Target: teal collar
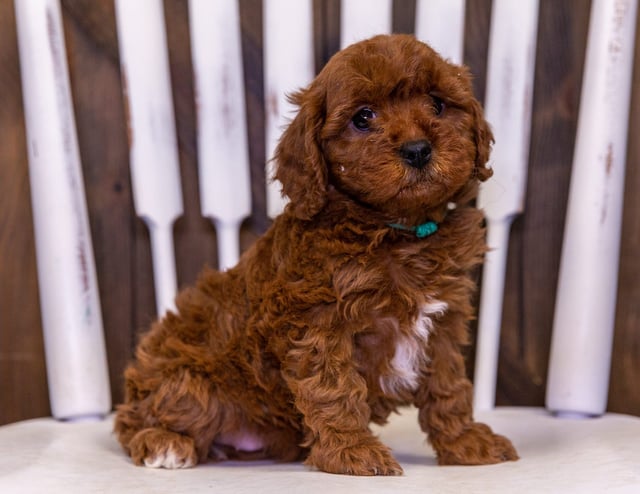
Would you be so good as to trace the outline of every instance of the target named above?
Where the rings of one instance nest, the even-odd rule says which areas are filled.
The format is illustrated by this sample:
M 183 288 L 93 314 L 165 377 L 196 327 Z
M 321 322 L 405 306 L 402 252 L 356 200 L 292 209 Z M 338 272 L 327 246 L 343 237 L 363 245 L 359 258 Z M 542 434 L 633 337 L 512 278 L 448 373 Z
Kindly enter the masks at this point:
M 435 233 L 438 229 L 438 224 L 433 221 L 429 221 L 422 224 L 415 226 L 408 227 L 401 224 L 393 223 L 387 224 L 392 228 L 406 231 L 410 231 L 415 233 L 416 237 L 421 239 L 429 236 Z

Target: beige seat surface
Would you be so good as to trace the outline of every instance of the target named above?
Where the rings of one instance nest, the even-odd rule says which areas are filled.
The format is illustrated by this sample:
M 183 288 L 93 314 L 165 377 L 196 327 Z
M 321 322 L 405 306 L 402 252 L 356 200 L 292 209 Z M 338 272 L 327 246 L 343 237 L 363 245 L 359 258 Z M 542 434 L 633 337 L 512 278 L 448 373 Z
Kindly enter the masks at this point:
M 492 425 L 495 430 L 511 437 L 521 457 L 519 462 L 480 467 L 439 467 L 418 426 L 415 410 L 409 409 L 394 417 L 388 425 L 376 431 L 385 443 L 392 447 L 405 472 L 402 477 L 378 477 L 362 478 L 334 475 L 313 471 L 301 464 L 278 464 L 271 462 L 230 462 L 201 465 L 189 470 L 159 470 L 133 466 L 111 433 L 112 420 L 72 424 L 40 419 L 0 427 L 0 493 L 119 493 L 142 492 L 157 493 L 242 492 L 315 493 L 368 492 L 476 493 L 573 492 L 586 493 L 619 492 L 640 493 L 640 419 L 611 413 L 603 418 L 580 420 L 556 419 L 540 409 L 514 408 L 499 408 L 495 411 L 478 414 L 477 418 Z

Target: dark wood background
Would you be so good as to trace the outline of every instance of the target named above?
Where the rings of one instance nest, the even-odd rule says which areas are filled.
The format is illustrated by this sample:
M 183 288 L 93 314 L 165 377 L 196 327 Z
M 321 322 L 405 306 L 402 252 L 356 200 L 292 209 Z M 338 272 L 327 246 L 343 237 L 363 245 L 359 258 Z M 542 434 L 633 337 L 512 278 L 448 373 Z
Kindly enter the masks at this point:
M 541 0 L 532 139 L 525 213 L 515 221 L 510 245 L 498 389 L 499 405 L 543 405 L 546 373 L 558 269 L 590 6 L 590 0 Z M 114 401 L 122 399 L 121 372 L 131 354 L 137 333 L 149 325 L 154 312 L 149 243 L 145 227 L 134 215 L 128 167 L 128 149 L 124 119 L 113 5 L 111 0 L 66 0 L 62 2 L 72 86 L 102 303 Z M 37 284 L 34 245 L 13 1 L 0 1 L 0 424 L 49 414 Z M 640 415 L 640 256 L 640 193 L 640 140 L 634 137 L 640 133 L 640 63 L 636 63 L 632 104 L 616 328 L 609 405 L 610 410 Z M 165 0 L 165 4 L 186 214 L 174 225 L 179 285 L 190 284 L 203 264 L 216 265 L 215 233 L 209 222 L 200 216 L 196 179 L 196 136 L 186 0 Z M 245 247 L 269 225 L 265 212 L 261 8 L 261 0 L 240 0 L 250 133 L 253 193 L 253 213 L 243 229 L 242 243 Z M 467 1 L 465 60 L 475 74 L 476 95 L 483 96 L 491 0 Z M 339 0 L 314 0 L 317 67 L 322 65 L 339 44 Z M 394 1 L 394 31 L 412 32 L 414 0 Z

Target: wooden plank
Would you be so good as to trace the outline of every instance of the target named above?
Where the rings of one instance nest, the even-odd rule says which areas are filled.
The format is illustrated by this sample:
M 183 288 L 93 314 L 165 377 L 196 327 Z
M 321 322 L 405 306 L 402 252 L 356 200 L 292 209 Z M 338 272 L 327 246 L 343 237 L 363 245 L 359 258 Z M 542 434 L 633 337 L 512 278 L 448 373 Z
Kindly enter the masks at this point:
M 135 284 L 135 226 L 138 221 L 133 214 L 133 200 L 130 179 L 127 136 L 116 39 L 115 15 L 112 2 L 101 1 L 90 5 L 72 2 L 67 5 L 65 29 L 80 148 L 82 159 L 101 299 L 113 403 L 122 401 L 123 385 L 122 372 L 132 354 L 134 313 L 141 309 L 133 301 L 137 292 Z M 154 313 L 152 279 L 150 275 L 146 283 L 152 295 L 146 307 Z
M 473 76 L 472 82 L 475 96 L 481 103 L 486 93 L 486 76 L 485 71 L 487 58 L 491 15 L 491 0 L 466 1 L 464 46 L 463 55 L 463 63 L 468 66 Z M 466 350 L 466 364 L 468 377 L 472 378 L 475 366 L 475 352 L 477 337 L 477 320 L 471 322 L 470 334 L 471 344 Z M 478 278 L 482 270 L 478 269 Z M 476 304 L 480 301 L 478 296 Z
M 35 244 L 33 236 L 25 137 L 13 2 L 0 2 L 0 92 L 3 96 L 3 103 L 0 107 L 0 246 L 0 374 L 2 378 L 0 382 L 0 424 L 50 414 L 47 387 L 35 260 Z
M 248 111 L 247 115 L 252 204 L 252 216 L 241 232 L 241 249 L 245 250 L 255 238 L 255 232 L 265 232 L 271 222 L 267 214 L 265 165 L 266 145 L 264 124 L 265 120 L 264 97 L 264 69 L 262 53 L 262 38 L 263 34 L 262 5 L 261 0 L 240 0 L 241 31 L 246 104 Z
M 183 214 L 182 188 L 179 173 L 179 161 L 169 66 L 166 27 L 162 0 L 143 0 L 136 2 L 116 0 L 116 21 L 118 33 L 120 61 L 129 133 L 130 165 L 136 213 L 145 223 L 149 229 L 151 242 L 157 312 L 161 317 L 169 310 L 175 310 L 174 299 L 177 293 L 173 231 L 175 220 Z M 139 19 L 146 19 L 141 25 Z
M 189 0 L 192 65 L 194 69 L 194 80 L 197 105 L 197 118 L 199 186 L 202 215 L 214 221 L 218 243 L 218 265 L 220 270 L 231 268 L 239 261 L 240 224 L 251 214 L 251 204 L 249 178 L 249 165 L 243 66 L 242 61 L 239 10 L 237 2 L 210 2 L 206 0 Z
M 544 402 L 548 357 L 559 261 L 564 225 L 564 218 L 577 116 L 589 10 L 589 0 L 562 7 L 554 2 L 541 2 L 540 9 L 538 49 L 533 104 L 534 109 L 525 215 L 515 222 L 510 242 L 503 318 L 497 404 L 540 405 Z
M 340 44 L 343 48 L 355 42 L 363 40 L 379 34 L 389 34 L 392 30 L 392 20 L 393 4 L 392 0 L 342 0 L 341 5 L 341 39 Z
M 194 282 L 203 265 L 208 264 L 217 268 L 217 252 L 215 232 L 210 222 L 201 215 L 198 189 L 195 99 L 190 49 L 187 2 L 164 1 L 169 53 L 169 64 L 177 132 L 180 167 L 184 205 L 184 213 L 177 221 L 174 228 L 178 288 Z M 150 317 L 148 313 L 140 312 L 136 331 L 145 330 L 148 326 Z M 141 265 L 137 273 L 139 290 L 145 290 L 142 277 L 146 276 L 146 268 Z M 138 251 L 141 261 L 147 252 Z
M 529 152 L 538 14 L 539 0 L 530 0 L 516 4 L 506 0 L 493 3 L 488 63 L 487 90 L 485 101 L 485 116 L 492 126 L 495 142 L 489 164 L 494 173 L 492 179 L 481 185 L 477 203 L 484 210 L 487 227 L 487 242 L 489 250 L 485 256 L 480 302 L 475 375 L 474 404 L 477 409 L 489 409 L 494 408 L 503 299 L 510 230 L 514 219 L 523 213 Z
M 640 36 L 636 35 L 635 60 L 629 128 L 629 139 L 627 153 L 627 166 L 624 199 L 624 207 L 618 288 L 618 300 L 610 381 L 608 409 L 618 412 L 640 414 L 640 387 L 637 383 L 640 375 L 640 305 L 640 255 L 640 213 L 640 196 L 637 192 L 640 188 L 640 140 L 634 137 L 640 134 L 640 113 L 633 110 L 640 107 Z
M 28 156 L 40 300 L 51 408 L 55 418 L 63 420 L 103 416 L 111 411 L 111 401 L 106 350 L 91 234 L 69 77 L 61 10 L 59 0 L 36 1 L 27 0 L 15 3 Z
M 272 180 L 276 168 L 272 159 L 283 129 L 293 117 L 296 109 L 288 99 L 288 95 L 305 87 L 311 82 L 315 74 L 313 43 L 313 33 L 308 32 L 313 19 L 313 8 L 311 0 L 265 0 L 263 14 L 263 47 L 266 102 L 265 108 L 266 122 L 266 146 L 267 202 L 268 214 L 273 217 L 282 212 L 288 200 L 282 193 L 282 186 L 278 181 Z
M 634 57 L 637 0 L 620 1 L 613 4 L 605 0 L 593 0 L 592 5 L 581 95 L 581 105 L 574 151 L 554 317 L 548 374 L 546 404 L 547 408 L 561 415 L 580 416 L 600 415 L 605 413 L 608 394 L 617 296 L 619 257 L 621 241 L 622 215 L 632 69 Z

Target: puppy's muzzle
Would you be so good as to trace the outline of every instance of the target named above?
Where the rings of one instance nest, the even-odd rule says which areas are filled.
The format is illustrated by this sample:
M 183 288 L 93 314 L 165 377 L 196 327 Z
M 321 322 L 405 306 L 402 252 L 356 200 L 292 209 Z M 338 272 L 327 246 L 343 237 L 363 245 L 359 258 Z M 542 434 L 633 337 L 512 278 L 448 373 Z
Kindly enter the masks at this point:
M 410 141 L 403 144 L 399 150 L 399 154 L 408 165 L 417 169 L 421 169 L 428 164 L 431 158 L 432 150 L 431 145 L 428 140 L 420 140 Z

